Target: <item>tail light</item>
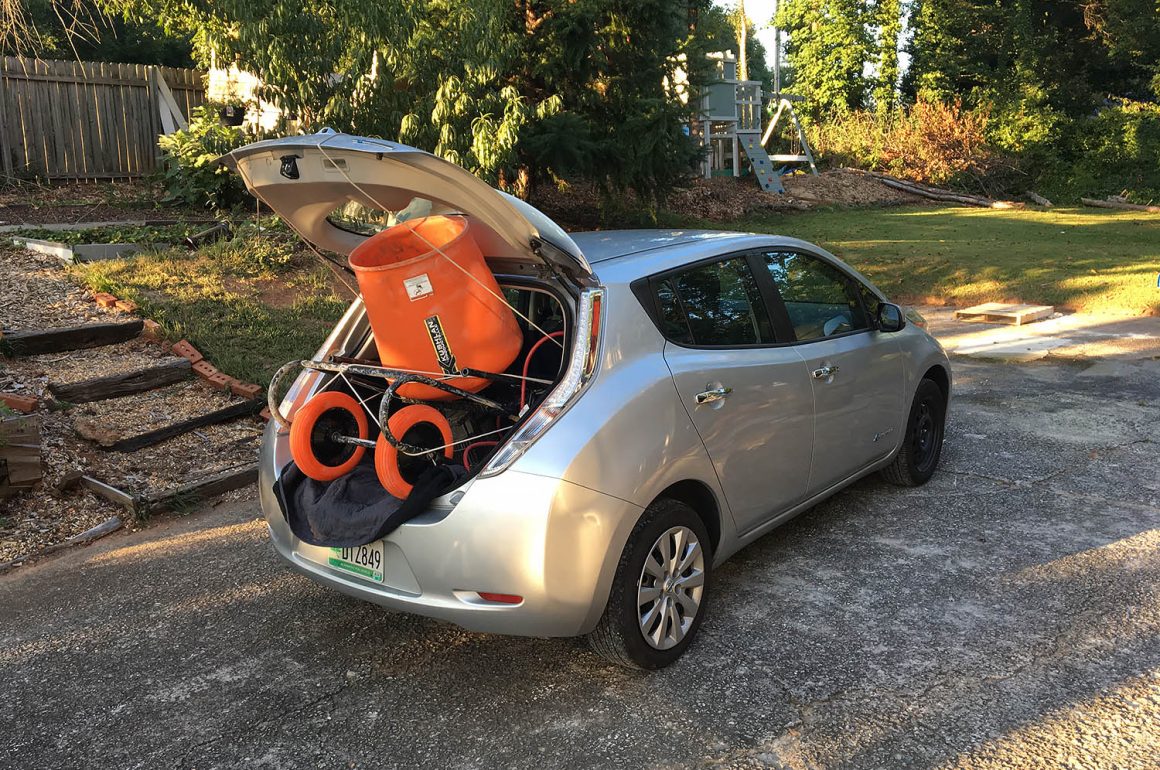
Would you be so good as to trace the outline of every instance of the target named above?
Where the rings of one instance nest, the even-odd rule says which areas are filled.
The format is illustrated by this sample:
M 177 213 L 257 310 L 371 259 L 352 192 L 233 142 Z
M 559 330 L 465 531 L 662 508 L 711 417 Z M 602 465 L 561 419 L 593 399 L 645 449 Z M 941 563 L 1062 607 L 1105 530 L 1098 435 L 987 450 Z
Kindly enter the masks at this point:
M 476 593 L 482 600 L 493 603 L 515 605 L 523 602 L 523 597 L 516 595 L 499 593 L 485 592 L 481 591 Z
M 598 366 L 602 321 L 604 289 L 586 289 L 581 294 L 578 311 L 576 340 L 565 375 L 531 416 L 523 422 L 512 437 L 499 449 L 479 475 L 485 477 L 496 475 L 506 469 L 527 450 L 530 446 L 574 401 L 594 375 Z

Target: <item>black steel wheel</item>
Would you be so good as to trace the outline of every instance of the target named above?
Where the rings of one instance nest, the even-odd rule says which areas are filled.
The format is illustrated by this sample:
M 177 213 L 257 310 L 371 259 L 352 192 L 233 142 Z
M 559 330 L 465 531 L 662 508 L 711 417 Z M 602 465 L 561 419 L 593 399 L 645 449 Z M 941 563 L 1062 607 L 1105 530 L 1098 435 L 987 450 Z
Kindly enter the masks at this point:
M 887 481 L 902 486 L 916 486 L 924 484 L 933 476 L 940 458 L 944 435 L 946 408 L 946 396 L 939 385 L 931 379 L 923 379 L 916 390 L 901 448 L 892 463 L 881 471 Z

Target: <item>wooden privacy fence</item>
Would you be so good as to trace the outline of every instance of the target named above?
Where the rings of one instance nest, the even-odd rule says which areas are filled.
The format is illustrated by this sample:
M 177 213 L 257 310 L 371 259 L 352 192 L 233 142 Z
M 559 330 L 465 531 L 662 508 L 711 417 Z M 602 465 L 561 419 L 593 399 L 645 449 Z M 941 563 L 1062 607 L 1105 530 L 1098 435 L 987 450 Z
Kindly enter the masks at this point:
M 173 130 L 175 112 L 188 119 L 191 109 L 204 103 L 204 76 L 198 70 L 131 64 L 36 60 L 6 56 L 0 62 L 0 173 L 7 177 L 38 177 L 52 179 L 90 179 L 138 177 L 157 168 L 157 136 Z

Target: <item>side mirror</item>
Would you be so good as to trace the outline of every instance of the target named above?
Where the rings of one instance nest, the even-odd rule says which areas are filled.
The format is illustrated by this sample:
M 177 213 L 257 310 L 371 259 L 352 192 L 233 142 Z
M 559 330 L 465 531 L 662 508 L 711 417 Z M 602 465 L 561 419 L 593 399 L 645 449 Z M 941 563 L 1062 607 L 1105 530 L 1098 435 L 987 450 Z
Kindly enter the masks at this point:
M 883 302 L 879 305 L 877 310 L 876 321 L 877 327 L 880 331 L 888 333 L 897 332 L 903 329 L 906 324 L 905 316 L 902 308 L 897 305 Z

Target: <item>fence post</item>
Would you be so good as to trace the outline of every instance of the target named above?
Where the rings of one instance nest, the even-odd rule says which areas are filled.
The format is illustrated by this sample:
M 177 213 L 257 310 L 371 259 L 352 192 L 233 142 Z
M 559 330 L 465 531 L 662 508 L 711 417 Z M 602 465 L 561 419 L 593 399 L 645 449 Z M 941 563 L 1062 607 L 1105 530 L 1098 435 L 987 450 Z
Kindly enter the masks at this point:
M 8 133 L 7 108 L 6 104 L 7 96 L 10 92 L 7 78 L 8 64 L 7 57 L 0 57 L 0 158 L 0 168 L 6 178 L 12 178 L 13 174 L 11 144 Z

